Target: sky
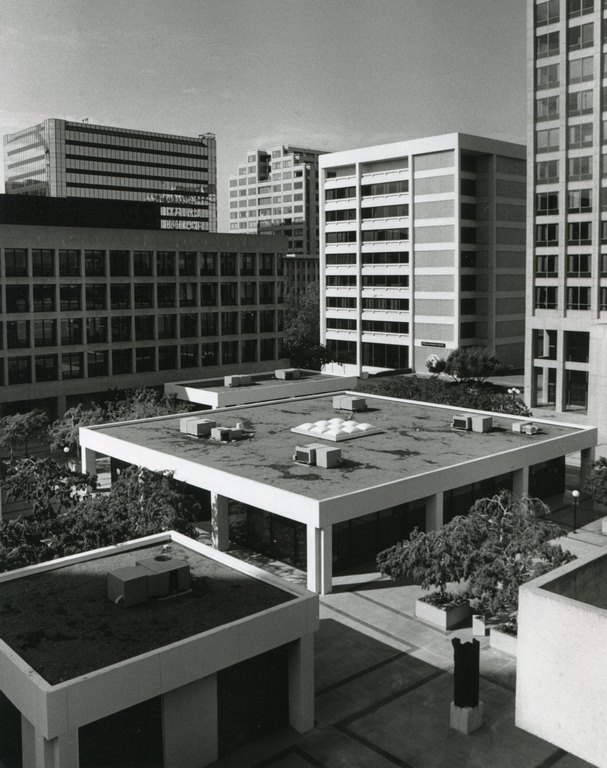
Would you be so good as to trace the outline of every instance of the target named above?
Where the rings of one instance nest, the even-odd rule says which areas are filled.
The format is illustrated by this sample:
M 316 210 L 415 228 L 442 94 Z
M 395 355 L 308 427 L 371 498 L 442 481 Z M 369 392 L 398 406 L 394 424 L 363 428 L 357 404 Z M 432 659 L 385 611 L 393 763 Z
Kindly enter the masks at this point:
M 0 0 L 0 134 L 9 133 L 51 117 L 186 135 L 214 132 L 217 137 L 219 231 L 228 230 L 228 178 L 246 158 L 247 150 L 286 144 L 334 151 L 456 131 L 473 133 L 521 143 L 525 141 L 525 0 L 169 0 Z

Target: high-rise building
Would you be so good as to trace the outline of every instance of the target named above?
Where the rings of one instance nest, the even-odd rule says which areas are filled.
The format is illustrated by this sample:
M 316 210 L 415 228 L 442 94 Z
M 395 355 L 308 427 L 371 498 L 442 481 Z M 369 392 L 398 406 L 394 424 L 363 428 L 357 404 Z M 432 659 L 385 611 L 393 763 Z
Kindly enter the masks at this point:
M 285 366 L 281 357 L 284 289 L 283 259 L 286 243 L 281 237 L 164 230 L 158 229 L 158 203 L 98 201 L 38 198 L 34 207 L 28 197 L 25 213 L 17 204 L 21 197 L 0 196 L 0 401 L 2 409 L 25 410 L 42 407 L 54 415 L 85 399 L 104 399 L 110 390 L 159 385 L 171 380 L 214 377 L 224 372 L 245 373 Z M 73 227 L 74 212 L 84 225 Z M 129 228 L 123 223 L 128 212 Z
M 521 370 L 523 365 L 525 266 L 525 148 L 520 145 L 457 133 L 327 154 L 320 157 L 321 214 L 320 218 L 321 338 L 337 362 L 328 366 L 328 372 L 348 374 L 396 369 L 426 371 L 425 362 L 433 352 L 442 358 L 460 346 L 481 346 L 489 349 L 505 364 Z
M 528 1 L 528 145 L 531 160 L 528 167 L 528 285 L 525 389 L 531 406 L 556 415 L 567 410 L 567 419 L 576 418 L 599 426 L 599 442 L 607 442 L 607 189 L 607 137 L 605 77 L 607 73 L 607 58 L 603 53 L 606 0 L 550 0 L 546 2 Z
M 246 163 L 239 166 L 236 174 L 229 178 L 230 208 L 230 228 L 231 232 L 267 234 L 282 234 L 288 237 L 288 257 L 285 264 L 288 288 L 300 292 L 307 283 L 318 281 L 318 159 L 323 151 L 282 145 L 265 151 L 260 149 L 249 152 Z
M 211 133 L 190 137 L 119 128 L 53 118 L 4 137 L 5 186 L 7 193 L 56 197 L 101 198 L 116 200 L 151 201 L 161 203 L 161 226 L 165 229 L 187 229 L 213 232 L 217 230 L 216 195 L 216 136 Z

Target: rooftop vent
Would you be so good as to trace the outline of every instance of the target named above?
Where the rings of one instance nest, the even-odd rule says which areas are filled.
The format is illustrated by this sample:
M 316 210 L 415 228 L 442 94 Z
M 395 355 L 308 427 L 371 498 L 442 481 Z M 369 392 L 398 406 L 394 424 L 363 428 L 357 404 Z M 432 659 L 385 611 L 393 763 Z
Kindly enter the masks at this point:
M 348 395 L 335 395 L 332 402 L 334 410 L 343 410 L 353 412 L 361 412 L 367 410 L 367 403 L 365 398 Z
M 538 434 L 540 430 L 539 426 L 534 423 L 530 421 L 524 422 L 516 422 L 512 424 L 512 432 L 519 433 L 527 435 L 533 435 Z
M 285 369 L 279 369 L 275 370 L 274 375 L 276 379 L 285 380 L 295 380 L 301 378 L 301 370 L 297 368 L 289 368 Z
M 314 422 L 307 422 L 291 429 L 292 432 L 305 435 L 314 438 L 320 438 L 336 442 L 357 438 L 382 432 L 382 429 L 374 427 L 370 424 L 365 422 L 359 422 L 350 418 L 343 419 L 335 417 L 327 420 L 325 419 Z
M 223 442 L 227 442 L 237 440 L 241 440 L 253 437 L 255 430 L 248 425 L 248 423 L 238 421 L 235 427 L 215 427 L 210 430 L 210 435 L 211 439 Z
M 483 433 L 492 431 L 493 425 L 493 420 L 491 416 L 475 415 L 471 417 L 472 429 L 473 432 L 481 432 Z
M 137 560 L 135 566 L 128 566 L 108 572 L 106 581 L 107 597 L 118 606 L 129 607 L 147 602 L 151 597 L 162 598 L 177 594 L 189 590 L 191 586 L 191 576 L 188 564 L 185 560 L 162 553 L 154 557 Z
M 452 417 L 451 427 L 456 430 L 469 431 L 472 429 L 472 418 L 467 415 L 458 415 Z
M 208 437 L 215 426 L 216 428 L 216 421 L 209 419 L 202 419 L 199 417 L 185 417 L 180 419 L 180 432 L 197 437 Z
M 242 374 L 240 375 L 232 375 L 224 376 L 224 387 L 235 387 L 247 386 L 252 384 L 252 375 Z
M 341 459 L 341 448 L 327 446 L 320 444 L 308 444 L 303 446 L 296 446 L 292 459 L 298 463 L 327 468 L 337 467 Z

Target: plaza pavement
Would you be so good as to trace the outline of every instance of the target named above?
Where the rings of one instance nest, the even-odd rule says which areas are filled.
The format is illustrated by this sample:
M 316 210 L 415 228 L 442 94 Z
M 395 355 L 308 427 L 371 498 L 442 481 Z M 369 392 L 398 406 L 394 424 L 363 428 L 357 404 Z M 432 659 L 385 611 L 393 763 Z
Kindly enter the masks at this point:
M 336 579 L 333 594 L 322 597 L 320 608 L 321 625 L 316 640 L 316 728 L 302 736 L 288 728 L 251 744 L 215 763 L 215 768 L 368 768 L 588 768 L 588 763 L 514 726 L 515 682 L 515 659 L 489 647 L 487 638 L 480 638 L 480 697 L 485 705 L 484 724 L 468 737 L 449 728 L 449 707 L 452 696 L 452 638 L 472 639 L 470 627 L 445 633 L 414 618 L 414 601 L 423 591 L 415 586 L 395 586 L 374 572 Z M 570 534 L 562 542 L 579 554 L 607 545 L 607 537 L 600 535 L 598 522 Z M 298 572 L 292 571 L 291 578 L 298 579 Z

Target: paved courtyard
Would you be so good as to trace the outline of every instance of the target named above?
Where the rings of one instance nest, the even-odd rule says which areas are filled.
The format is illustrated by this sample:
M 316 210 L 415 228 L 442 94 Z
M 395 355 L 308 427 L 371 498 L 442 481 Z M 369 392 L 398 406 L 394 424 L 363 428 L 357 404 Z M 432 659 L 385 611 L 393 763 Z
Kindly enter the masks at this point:
M 250 745 L 214 764 L 218 768 L 308 768 L 313 765 L 325 768 L 456 768 L 460 766 L 482 768 L 583 768 L 590 765 L 514 726 L 515 664 L 512 658 L 490 648 L 487 639 L 481 638 L 481 669 L 480 696 L 486 707 L 483 728 L 468 737 L 449 729 L 449 706 L 452 696 L 452 637 L 471 638 L 470 628 L 444 633 L 420 622 L 413 617 L 414 601 L 420 590 L 416 587 L 396 587 L 372 575 L 347 578 L 335 593 L 321 598 L 321 625 L 316 642 L 316 728 L 303 736 L 287 729 Z

